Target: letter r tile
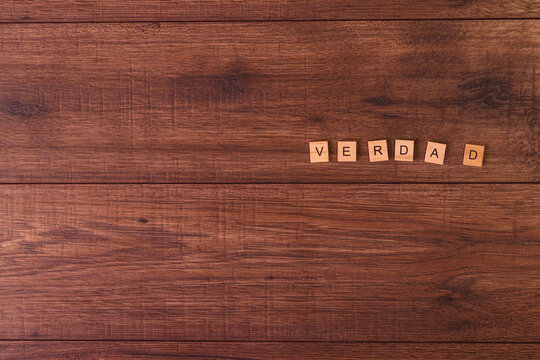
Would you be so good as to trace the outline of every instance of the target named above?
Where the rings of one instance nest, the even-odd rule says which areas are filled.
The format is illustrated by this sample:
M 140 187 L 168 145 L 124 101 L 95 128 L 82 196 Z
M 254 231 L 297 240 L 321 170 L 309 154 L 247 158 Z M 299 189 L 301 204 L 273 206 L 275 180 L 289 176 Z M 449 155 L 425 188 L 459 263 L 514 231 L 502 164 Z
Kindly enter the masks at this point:
M 378 140 L 376 141 L 369 141 L 368 144 L 369 158 L 370 162 L 373 162 L 388 161 L 388 153 L 387 140 Z

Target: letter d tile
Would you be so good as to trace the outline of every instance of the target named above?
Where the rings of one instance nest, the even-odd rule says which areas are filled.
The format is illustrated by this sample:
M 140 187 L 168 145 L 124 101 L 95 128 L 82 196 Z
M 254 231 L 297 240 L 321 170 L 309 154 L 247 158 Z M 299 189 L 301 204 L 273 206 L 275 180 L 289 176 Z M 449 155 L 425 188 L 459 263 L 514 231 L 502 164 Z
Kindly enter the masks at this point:
M 465 149 L 463 161 L 463 165 L 481 167 L 483 163 L 484 150 L 484 146 L 478 145 L 466 144 Z
M 412 140 L 397 140 L 396 138 L 395 143 L 395 160 L 398 161 L 405 161 L 412 162 L 414 159 L 414 141 Z

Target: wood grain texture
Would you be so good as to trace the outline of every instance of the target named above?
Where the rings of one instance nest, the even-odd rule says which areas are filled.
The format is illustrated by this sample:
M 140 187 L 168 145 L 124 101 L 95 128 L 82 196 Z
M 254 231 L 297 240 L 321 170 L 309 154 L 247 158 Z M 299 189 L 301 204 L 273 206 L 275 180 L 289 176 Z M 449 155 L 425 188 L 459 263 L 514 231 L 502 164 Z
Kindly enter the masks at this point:
M 240 183 L 273 182 L 537 182 L 540 178 L 538 155 L 540 130 L 537 103 L 540 21 L 458 21 L 416 22 L 358 22 L 151 24 L 11 24 L 0 27 L 0 67 L 5 75 L 0 78 L 0 182 L 91 183 L 95 182 Z M 392 150 L 394 138 L 416 139 L 415 163 L 408 164 L 393 161 L 375 165 L 367 161 L 367 141 L 388 138 Z M 357 163 L 337 164 L 335 149 L 338 140 L 359 140 L 360 157 Z M 480 170 L 462 166 L 465 142 L 487 146 L 484 165 Z M 331 164 L 309 164 L 309 140 L 331 141 Z M 427 140 L 448 143 L 444 167 L 422 162 Z
M 538 303 L 540 284 L 540 185 L 428 185 L 74 185 L 7 185 L 0 187 L 0 339 L 144 340 L 341 341 L 500 341 L 539 342 L 540 318 Z
M 197 360 L 210 359 L 248 360 L 293 359 L 333 359 L 337 360 L 358 359 L 387 360 L 455 360 L 500 359 L 531 360 L 540 358 L 540 346 L 536 344 L 442 344 L 350 343 L 247 343 L 229 342 L 223 343 L 185 342 L 134 342 L 130 341 L 114 342 L 54 342 L 49 341 L 43 342 L 30 341 L 16 342 L 0 342 L 0 352 L 3 360 L 91 360 L 104 359 L 113 360 L 128 359 L 132 360 L 151 359 L 193 359 Z
M 369 0 L 278 0 L 272 1 L 250 0 L 179 0 L 175 1 L 153 0 L 124 1 L 104 0 L 42 0 L 36 1 L 18 0 L 0 2 L 0 22 L 23 21 L 27 22 L 38 21 L 44 22 L 81 21 L 169 21 L 242 20 L 328 20 L 349 19 L 353 20 L 372 19 L 437 18 L 529 18 L 540 17 L 540 5 L 537 0 L 433 0 L 429 1 L 407 0 L 396 1 L 390 0 L 373 1 Z

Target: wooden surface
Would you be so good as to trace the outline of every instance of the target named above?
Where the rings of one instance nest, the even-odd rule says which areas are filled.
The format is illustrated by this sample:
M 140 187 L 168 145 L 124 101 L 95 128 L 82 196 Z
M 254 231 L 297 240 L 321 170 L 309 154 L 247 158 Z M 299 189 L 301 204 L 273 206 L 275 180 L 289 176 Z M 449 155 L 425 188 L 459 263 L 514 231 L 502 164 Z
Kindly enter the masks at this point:
M 141 183 L 208 183 L 433 182 L 534 182 L 539 180 L 538 152 L 540 128 L 537 106 L 540 25 L 536 20 L 502 21 L 295 22 L 164 24 L 5 24 L 0 27 L 0 67 L 7 75 L 0 78 L 0 163 L 0 181 L 7 183 Z M 393 142 L 396 138 L 416 140 L 415 163 L 392 162 L 370 165 L 367 155 L 367 141 L 388 138 L 393 159 Z M 486 146 L 486 155 L 483 168 L 463 168 L 462 161 L 466 142 Z M 358 140 L 359 162 L 338 165 L 336 152 L 337 140 Z M 331 163 L 310 165 L 308 141 L 330 140 Z M 446 161 L 443 167 L 423 162 L 427 140 L 447 143 Z
M 40 21 L 62 22 L 67 21 L 190 21 L 261 20 L 321 20 L 360 19 L 453 18 L 540 18 L 540 5 L 537 0 L 433 0 L 427 1 L 405 0 L 398 1 L 390 0 L 276 0 L 272 1 L 258 0 L 178 0 L 174 1 L 158 0 L 42 0 L 38 1 L 18 0 L 0 2 L 0 22 L 21 21 L 27 22 Z
M 23 341 L 25 342 L 0 342 L 0 351 L 3 360 L 48 360 L 67 359 L 90 360 L 98 359 L 127 360 L 160 359 L 164 360 L 181 359 L 225 359 L 240 360 L 263 359 L 318 359 L 322 358 L 339 360 L 346 359 L 401 360 L 453 360 L 502 359 L 509 358 L 517 360 L 536 359 L 540 357 L 540 349 L 535 344 L 431 344 L 427 343 L 413 344 L 392 343 L 388 344 L 370 343 L 276 343 L 214 342 L 210 343 L 192 342 L 40 342 Z
M 2 186 L 0 190 L 0 212 L 2 275 L 0 282 L 0 339 L 102 340 L 379 341 L 487 341 L 538 342 L 540 331 L 538 297 L 540 278 L 540 185 L 119 185 Z
M 9 0 L 0 3 L 0 360 L 205 359 L 540 359 L 540 122 L 538 118 L 538 91 L 540 83 L 540 3 L 536 0 L 377 0 L 178 0 Z M 414 163 L 394 162 L 394 139 L 416 140 Z M 390 162 L 369 163 L 367 150 L 368 141 L 388 139 Z M 330 141 L 330 163 L 309 164 L 309 141 Z M 462 166 L 465 143 L 486 146 L 482 168 Z M 447 143 L 445 165 L 424 163 L 426 142 Z M 337 163 L 338 141 L 358 141 L 358 162 Z

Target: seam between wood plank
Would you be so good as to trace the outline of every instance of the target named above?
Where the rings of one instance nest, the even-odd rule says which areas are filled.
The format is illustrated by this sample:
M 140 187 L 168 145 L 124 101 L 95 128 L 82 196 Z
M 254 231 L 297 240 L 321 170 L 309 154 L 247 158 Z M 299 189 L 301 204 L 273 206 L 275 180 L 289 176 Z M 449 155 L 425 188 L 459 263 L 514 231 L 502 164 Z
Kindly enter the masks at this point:
M 127 24 L 170 23 L 202 23 L 200 24 L 209 23 L 277 23 L 300 22 L 308 23 L 312 22 L 406 22 L 429 21 L 517 21 L 540 20 L 540 17 L 509 17 L 477 18 L 466 17 L 462 18 L 388 18 L 378 19 L 360 18 L 350 19 L 346 18 L 340 19 L 300 19 L 296 20 L 288 19 L 260 20 L 171 20 L 131 20 L 117 21 L 113 20 L 83 21 L 16 21 L 0 21 L 0 25 L 7 24 Z
M 294 340 L 272 341 L 251 340 L 241 341 L 236 340 L 232 341 L 228 340 L 200 340 L 194 339 L 183 340 L 165 339 L 161 340 L 151 339 L 0 339 L 0 343 L 9 342 L 63 342 L 67 343 L 72 342 L 134 342 L 157 343 L 191 343 L 195 342 L 200 343 L 226 343 L 231 344 L 254 343 L 275 344 L 286 343 L 309 344 L 314 343 L 343 344 L 429 344 L 503 344 L 526 345 L 533 345 L 540 344 L 540 342 L 521 342 L 511 341 L 507 342 L 487 341 L 408 341 L 345 341 L 341 340 L 315 341 Z
M 352 185 L 363 186 L 386 185 L 540 185 L 540 182 L 201 182 L 197 183 L 191 182 L 180 182 L 176 183 L 162 182 L 100 182 L 93 183 L 91 182 L 57 183 L 36 183 L 32 182 L 28 183 L 20 182 L 15 183 L 0 183 L 0 186 L 25 186 L 29 185 L 40 186 L 107 186 L 112 185 L 116 186 L 121 185 L 131 186 L 142 185 L 186 185 L 190 186 L 197 185 L 204 186 L 227 185 L 282 185 L 286 186 L 291 185 Z

